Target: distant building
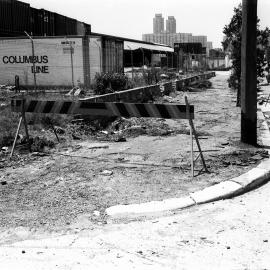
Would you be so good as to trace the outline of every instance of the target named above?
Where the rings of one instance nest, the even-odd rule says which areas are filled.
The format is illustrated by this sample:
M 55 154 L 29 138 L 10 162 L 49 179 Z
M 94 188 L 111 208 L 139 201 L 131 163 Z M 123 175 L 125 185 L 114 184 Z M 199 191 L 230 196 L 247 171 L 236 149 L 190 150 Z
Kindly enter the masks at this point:
M 166 21 L 166 32 L 169 33 L 176 33 L 176 18 L 175 20 L 174 16 L 168 16 L 168 19 Z
M 208 42 L 207 40 L 207 36 L 201 35 L 197 36 L 193 35 L 190 33 L 176 33 L 176 19 L 172 16 L 168 16 L 168 19 L 166 21 L 166 31 L 164 31 L 164 19 L 161 14 L 155 14 L 155 18 L 153 20 L 153 33 L 149 34 L 144 34 L 142 35 L 142 39 L 143 41 L 156 43 L 163 44 L 173 47 L 174 47 L 174 43 L 202 43 L 203 53 L 209 56 L 209 52 L 212 48 L 212 42 Z
M 208 41 L 207 42 L 207 48 L 210 50 L 214 49 L 213 48 L 213 43 Z
M 164 44 L 168 45 L 172 47 L 174 46 L 174 43 L 198 43 L 198 42 L 202 44 L 202 47 L 206 48 L 207 46 L 207 36 L 194 36 L 190 33 L 172 33 L 164 32 L 166 33 L 152 34 L 143 34 L 142 37 L 143 41 Z
M 163 19 L 162 14 L 155 14 L 155 18 L 153 18 L 153 33 L 155 34 L 159 34 L 164 32 L 164 17 Z
M 214 49 L 211 49 L 209 54 L 210 58 L 225 58 L 225 53 L 222 49 L 218 48 Z
M 208 41 L 207 40 L 206 49 L 206 53 L 208 57 L 210 53 L 210 49 L 211 51 L 213 48 L 213 43 Z
M 194 67 L 201 69 L 209 66 L 209 60 L 210 52 L 213 48 L 212 42 L 207 41 L 207 36 L 203 35 L 194 35 L 191 33 L 176 33 L 176 19 L 172 16 L 168 16 L 168 19 L 166 21 L 166 29 L 164 32 L 164 20 L 161 14 L 156 14 L 153 20 L 153 33 L 145 34 L 142 35 L 142 41 L 149 42 L 167 45 L 174 48 L 174 53 L 170 56 L 164 57 L 160 60 L 166 61 L 165 64 L 171 63 L 175 67 L 188 70 Z M 220 56 L 217 61 L 218 65 L 223 64 Z M 164 66 L 164 63 L 161 62 L 161 66 Z
M 231 66 L 231 62 L 229 58 L 225 55 L 225 53 L 222 49 L 218 48 L 214 49 L 210 49 L 208 63 L 208 67 L 211 69 L 227 68 Z
M 180 52 L 184 54 L 203 54 L 203 50 L 202 45 L 201 43 L 174 43 L 174 52 L 178 53 Z

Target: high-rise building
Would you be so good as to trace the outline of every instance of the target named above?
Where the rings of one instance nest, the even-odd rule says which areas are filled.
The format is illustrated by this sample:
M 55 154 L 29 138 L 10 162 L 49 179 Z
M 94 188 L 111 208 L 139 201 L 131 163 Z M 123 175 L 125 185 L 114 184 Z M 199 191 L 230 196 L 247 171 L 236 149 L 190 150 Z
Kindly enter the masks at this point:
M 176 18 L 175 20 L 174 16 L 168 16 L 168 19 L 166 21 L 166 32 L 171 33 L 176 33 Z
M 162 14 L 155 14 L 155 18 L 153 18 L 153 33 L 155 34 L 159 34 L 164 32 L 164 17 L 163 19 Z

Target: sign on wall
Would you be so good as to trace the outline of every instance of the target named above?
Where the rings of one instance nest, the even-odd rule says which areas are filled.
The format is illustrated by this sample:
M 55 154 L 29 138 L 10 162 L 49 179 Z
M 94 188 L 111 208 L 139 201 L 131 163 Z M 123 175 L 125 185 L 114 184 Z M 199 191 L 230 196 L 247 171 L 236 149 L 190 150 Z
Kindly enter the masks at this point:
M 15 76 L 19 76 L 21 85 L 26 86 L 34 86 L 34 78 L 36 76 L 37 86 L 66 86 L 70 87 L 79 83 L 83 85 L 84 83 L 84 67 L 83 54 L 82 37 L 68 39 L 56 37 L 54 38 L 40 38 L 34 39 L 34 58 L 32 55 L 32 50 L 31 41 L 25 38 L 13 39 L 0 39 L 0 85 L 13 85 Z
M 49 73 L 49 66 L 47 65 L 49 61 L 49 59 L 48 55 L 33 56 L 21 55 L 6 55 L 2 57 L 2 62 L 4 65 L 13 64 L 27 64 L 31 63 L 32 65 L 34 62 L 35 66 L 36 67 L 32 66 L 31 68 L 31 72 L 34 73 Z

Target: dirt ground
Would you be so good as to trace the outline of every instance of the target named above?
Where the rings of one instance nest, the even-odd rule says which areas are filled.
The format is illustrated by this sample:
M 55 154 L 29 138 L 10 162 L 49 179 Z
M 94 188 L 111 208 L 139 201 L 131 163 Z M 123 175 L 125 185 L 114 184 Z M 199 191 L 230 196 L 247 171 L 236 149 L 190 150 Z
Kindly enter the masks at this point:
M 210 80 L 214 85 L 209 89 L 192 89 L 188 92 L 180 92 L 160 98 L 157 102 L 169 102 L 184 104 L 184 98 L 186 94 L 190 103 L 195 106 L 195 126 L 198 133 L 208 168 L 211 173 L 198 175 L 192 179 L 190 175 L 190 140 L 187 120 L 150 120 L 126 119 L 118 120 L 105 130 L 93 136 L 83 136 L 83 140 L 68 141 L 58 144 L 56 148 L 46 153 L 40 153 L 27 154 L 22 158 L 7 165 L 0 167 L 0 222 L 2 229 L 20 226 L 55 231 L 71 229 L 82 215 L 91 223 L 101 225 L 107 223 L 107 218 L 104 211 L 107 207 L 118 204 L 126 204 L 143 202 L 183 196 L 189 193 L 242 174 L 267 156 L 264 151 L 239 143 L 240 110 L 235 105 L 235 92 L 227 88 L 227 81 L 228 74 L 222 72 Z M 197 163 L 196 170 L 200 170 L 201 164 Z M 122 138 L 113 141 L 112 137 Z

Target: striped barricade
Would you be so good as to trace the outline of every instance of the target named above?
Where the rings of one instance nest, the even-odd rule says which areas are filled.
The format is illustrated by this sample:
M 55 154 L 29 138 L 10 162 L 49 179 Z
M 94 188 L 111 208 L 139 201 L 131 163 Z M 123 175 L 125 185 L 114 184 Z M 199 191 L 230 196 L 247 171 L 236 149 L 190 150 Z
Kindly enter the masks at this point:
M 187 97 L 185 97 L 185 101 L 186 105 L 170 104 L 136 103 L 103 102 L 79 101 L 51 100 L 43 100 L 23 99 L 15 98 L 11 100 L 11 111 L 21 113 L 21 117 L 18 126 L 11 152 L 10 157 L 12 157 L 21 124 L 23 120 L 30 151 L 31 147 L 28 133 L 27 122 L 25 117 L 25 113 L 50 114 L 71 114 L 95 116 L 121 116 L 129 118 L 130 117 L 146 117 L 170 119 L 185 119 L 189 120 L 190 127 L 191 147 L 191 175 L 194 176 L 194 167 L 196 160 L 200 157 L 204 166 L 199 172 L 203 171 L 208 172 L 195 128 L 192 120 L 194 119 L 194 106 L 188 103 Z M 194 136 L 199 151 L 199 155 L 194 161 L 193 140 L 193 136 Z
M 11 102 L 11 108 L 13 112 L 39 113 L 44 114 L 76 114 L 98 116 L 113 116 L 134 117 L 147 117 L 171 119 L 194 119 L 194 106 L 190 105 L 187 107 L 186 105 L 170 104 L 134 103 L 125 103 L 109 102 L 95 103 L 87 101 L 71 101 L 57 100 L 51 101 L 45 100 L 13 99 Z

